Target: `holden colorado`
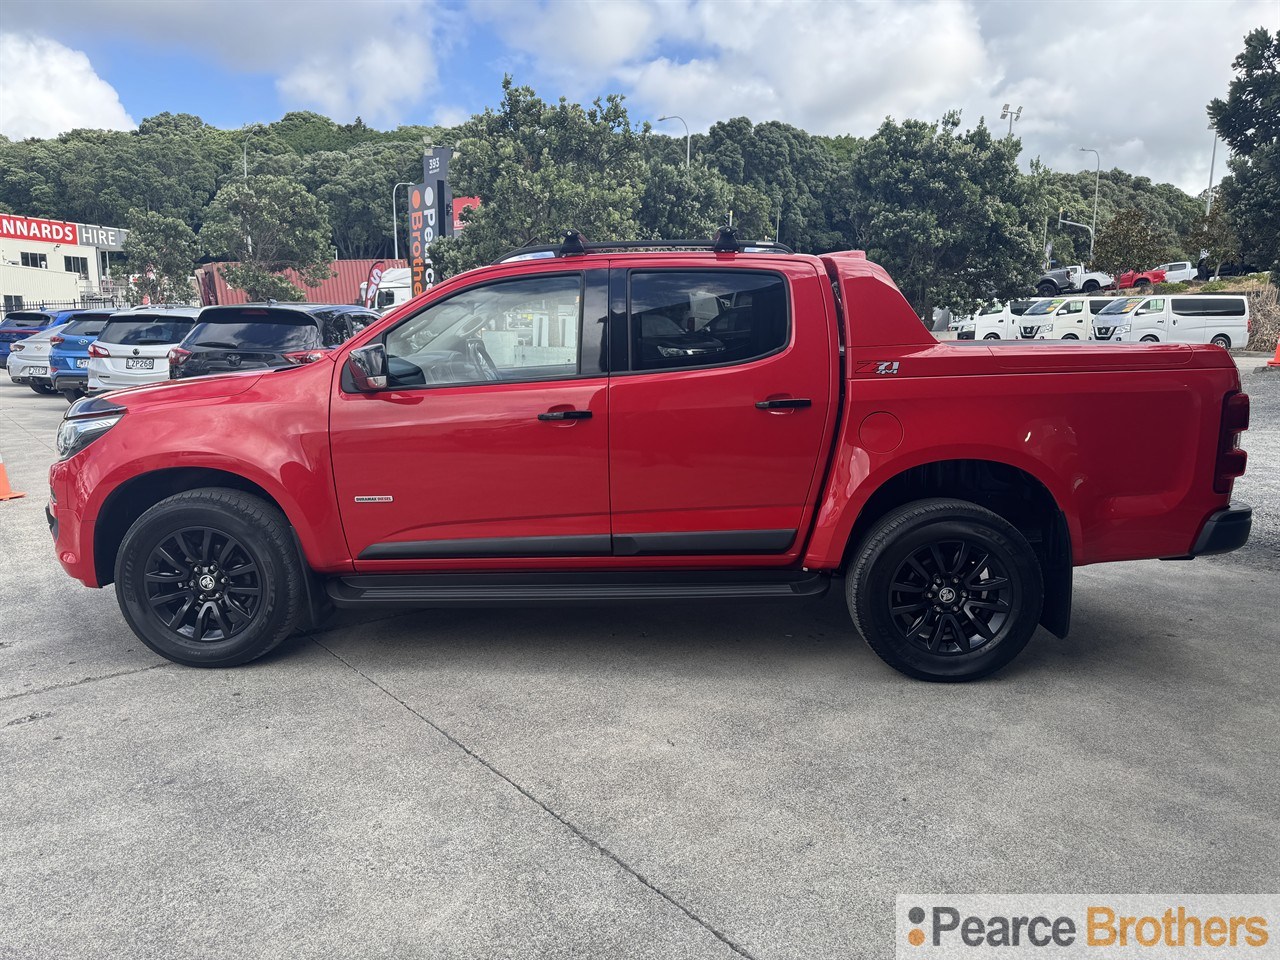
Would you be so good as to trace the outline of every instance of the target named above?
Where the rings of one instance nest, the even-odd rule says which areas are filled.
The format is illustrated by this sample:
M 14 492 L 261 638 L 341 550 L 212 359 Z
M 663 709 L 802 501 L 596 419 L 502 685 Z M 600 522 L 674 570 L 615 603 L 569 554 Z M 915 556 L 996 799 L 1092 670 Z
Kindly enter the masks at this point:
M 1248 539 L 1252 511 L 1230 499 L 1246 458 L 1236 443 L 1250 412 L 1233 360 L 1218 345 L 936 341 L 883 270 L 858 252 L 799 256 L 776 244 L 741 245 L 725 230 L 715 242 L 584 244 L 578 236 L 453 277 L 391 312 L 344 344 L 306 364 L 126 389 L 76 402 L 59 428 L 48 515 L 61 565 L 87 587 L 113 585 L 126 622 L 154 652 L 187 666 L 234 666 L 259 657 L 334 608 L 808 598 L 841 584 L 855 628 L 886 663 L 915 678 L 950 682 L 984 676 L 1013 660 L 1040 626 L 1061 637 L 1068 631 L 1074 566 L 1149 558 L 1180 560 L 1237 549 Z

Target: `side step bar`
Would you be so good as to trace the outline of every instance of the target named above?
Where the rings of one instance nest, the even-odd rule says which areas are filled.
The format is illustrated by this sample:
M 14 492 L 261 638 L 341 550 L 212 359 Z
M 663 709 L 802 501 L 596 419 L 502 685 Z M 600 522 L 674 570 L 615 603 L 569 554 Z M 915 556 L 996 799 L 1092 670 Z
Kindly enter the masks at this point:
M 657 600 L 772 599 L 819 597 L 826 593 L 830 579 L 829 574 L 798 571 L 644 571 L 410 574 L 379 574 L 346 576 L 328 580 L 325 588 L 334 606 L 348 608 L 399 606 L 407 607 L 520 605 Z

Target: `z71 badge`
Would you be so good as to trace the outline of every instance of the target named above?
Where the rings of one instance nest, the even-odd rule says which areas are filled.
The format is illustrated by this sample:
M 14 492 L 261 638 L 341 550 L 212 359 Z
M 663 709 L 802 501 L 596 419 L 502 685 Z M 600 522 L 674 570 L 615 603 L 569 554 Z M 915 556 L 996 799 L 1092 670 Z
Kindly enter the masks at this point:
M 899 361 L 869 361 L 858 364 L 857 373 L 865 373 L 869 372 L 878 375 L 896 375 L 899 370 Z

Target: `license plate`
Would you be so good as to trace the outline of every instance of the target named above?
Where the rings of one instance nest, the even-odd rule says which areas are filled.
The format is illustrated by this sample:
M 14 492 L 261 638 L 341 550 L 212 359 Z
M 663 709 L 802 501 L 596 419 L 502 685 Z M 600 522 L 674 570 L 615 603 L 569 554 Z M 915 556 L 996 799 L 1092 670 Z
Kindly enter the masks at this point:
M 128 370 L 150 370 L 154 369 L 154 358 L 126 358 L 125 367 Z
M 87 368 L 88 364 L 88 358 L 77 358 L 74 365 L 78 368 Z
M 47 367 L 41 366 L 39 367 L 32 367 L 28 368 L 28 376 L 47 376 Z

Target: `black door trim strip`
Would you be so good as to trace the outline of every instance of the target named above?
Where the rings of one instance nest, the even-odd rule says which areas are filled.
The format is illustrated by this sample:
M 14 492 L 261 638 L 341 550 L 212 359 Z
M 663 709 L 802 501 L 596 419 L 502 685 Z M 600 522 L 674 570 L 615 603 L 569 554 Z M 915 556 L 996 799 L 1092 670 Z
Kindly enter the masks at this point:
M 795 539 L 797 530 L 784 529 L 631 534 L 611 537 L 605 534 L 595 535 L 489 538 L 389 542 L 370 545 L 358 555 L 360 560 L 413 560 L 420 559 L 602 556 L 772 554 L 787 552 Z

